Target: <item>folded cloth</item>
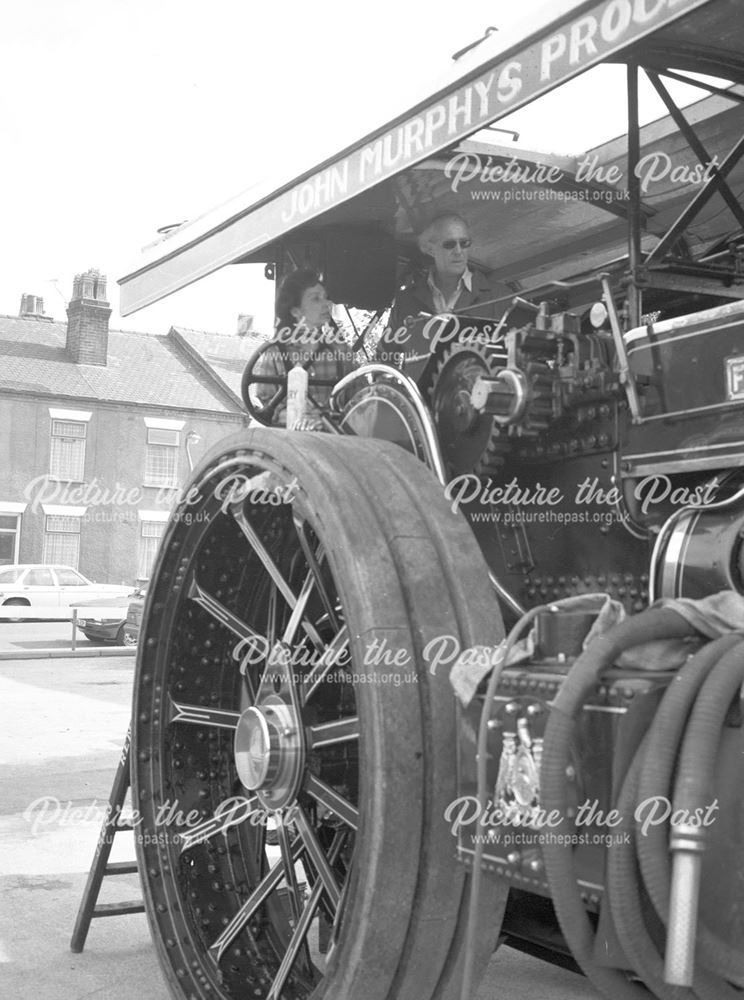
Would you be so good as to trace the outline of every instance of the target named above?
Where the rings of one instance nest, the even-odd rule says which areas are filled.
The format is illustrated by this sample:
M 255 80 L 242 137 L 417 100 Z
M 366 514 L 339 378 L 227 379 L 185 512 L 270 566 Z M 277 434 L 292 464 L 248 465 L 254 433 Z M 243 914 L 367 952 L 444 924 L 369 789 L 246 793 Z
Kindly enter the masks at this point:
M 640 670 L 652 672 L 678 670 L 705 642 L 699 635 L 683 638 L 671 638 L 654 640 L 628 648 L 620 654 L 615 663 L 618 668 L 629 670 Z
M 618 659 L 616 665 L 621 668 L 660 671 L 679 669 L 704 643 L 704 639 L 714 639 L 731 632 L 744 631 L 744 596 L 732 590 L 724 590 L 700 599 L 680 598 L 666 598 L 654 602 L 652 608 L 667 608 L 682 616 L 700 635 L 683 638 L 654 640 L 625 650 Z
M 699 632 L 711 639 L 717 638 L 727 633 L 744 631 L 744 595 L 732 590 L 723 590 L 704 598 L 695 600 L 687 598 L 663 599 L 656 601 L 653 606 L 669 608 L 682 616 Z

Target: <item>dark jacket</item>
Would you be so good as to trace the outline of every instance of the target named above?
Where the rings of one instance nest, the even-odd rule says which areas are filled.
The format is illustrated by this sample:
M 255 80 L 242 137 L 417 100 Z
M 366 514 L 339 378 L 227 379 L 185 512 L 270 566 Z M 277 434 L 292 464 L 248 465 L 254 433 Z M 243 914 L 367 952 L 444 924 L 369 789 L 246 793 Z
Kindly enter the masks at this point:
M 499 319 L 508 305 L 508 299 L 501 303 L 492 303 L 494 299 L 513 294 L 508 286 L 502 283 L 496 283 L 487 275 L 478 271 L 472 271 L 472 289 L 463 288 L 455 306 L 452 311 L 458 314 L 476 316 L 480 318 Z M 405 318 L 424 312 L 430 314 L 435 314 L 431 288 L 428 283 L 428 272 L 418 273 L 413 281 L 397 293 L 393 306 L 389 326 L 394 329 L 403 325 Z
M 430 315 L 435 314 L 432 292 L 427 280 L 428 272 L 418 273 L 413 281 L 398 292 L 394 301 L 387 327 L 378 344 L 377 353 L 380 360 L 390 361 L 399 351 L 407 355 L 428 352 L 430 345 L 415 333 L 409 338 L 405 338 L 405 347 L 399 346 L 401 342 L 393 339 L 396 332 L 406 325 L 406 319 L 424 313 Z M 463 288 L 452 312 L 458 315 L 499 320 L 508 307 L 514 291 L 502 282 L 494 282 L 487 274 L 472 270 L 471 290 Z M 492 301 L 501 298 L 501 302 Z

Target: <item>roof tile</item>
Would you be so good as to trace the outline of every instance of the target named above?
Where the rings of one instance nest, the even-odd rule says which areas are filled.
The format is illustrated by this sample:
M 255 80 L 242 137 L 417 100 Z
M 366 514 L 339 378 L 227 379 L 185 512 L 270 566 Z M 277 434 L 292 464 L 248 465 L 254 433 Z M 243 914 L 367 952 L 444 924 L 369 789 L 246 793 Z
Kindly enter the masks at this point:
M 167 335 L 109 330 L 107 365 L 76 364 L 66 355 L 66 323 L 0 315 L 0 389 L 75 398 L 94 398 L 119 402 L 224 412 L 239 412 L 239 384 L 246 357 L 244 338 L 184 330 L 179 332 L 192 350 L 186 350 L 173 331 Z

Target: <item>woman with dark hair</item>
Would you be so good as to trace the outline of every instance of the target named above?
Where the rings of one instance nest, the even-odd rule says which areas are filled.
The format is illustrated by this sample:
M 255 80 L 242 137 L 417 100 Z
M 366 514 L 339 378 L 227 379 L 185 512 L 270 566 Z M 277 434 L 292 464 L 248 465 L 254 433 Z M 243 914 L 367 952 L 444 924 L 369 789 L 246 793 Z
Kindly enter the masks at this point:
M 310 269 L 300 268 L 289 273 L 280 284 L 276 300 L 276 322 L 275 326 L 276 330 L 286 329 L 294 331 L 298 324 L 302 324 L 311 329 L 331 322 L 331 304 L 326 295 L 324 287 L 318 273 Z
M 333 324 L 330 302 L 318 272 L 303 268 L 289 273 L 282 282 L 277 293 L 275 333 L 271 347 L 263 353 L 255 368 L 255 374 L 286 378 L 293 367 L 299 363 L 308 373 L 308 377 L 336 382 L 353 369 L 351 349 Z M 310 385 L 309 396 L 320 408 L 327 405 L 332 389 L 330 385 Z M 265 406 L 276 394 L 276 385 L 258 384 L 255 390 L 259 400 Z M 286 421 L 286 406 L 277 409 L 274 423 L 283 426 Z M 317 411 L 316 407 L 310 406 L 307 416 L 312 419 Z

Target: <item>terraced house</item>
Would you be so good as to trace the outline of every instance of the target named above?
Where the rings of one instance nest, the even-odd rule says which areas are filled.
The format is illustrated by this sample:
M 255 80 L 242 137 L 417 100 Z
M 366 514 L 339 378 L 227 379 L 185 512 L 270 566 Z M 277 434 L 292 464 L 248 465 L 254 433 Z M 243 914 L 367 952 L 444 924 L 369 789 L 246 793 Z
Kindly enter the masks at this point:
M 260 341 L 250 329 L 250 317 L 242 317 L 236 333 L 225 335 L 172 327 L 166 335 L 110 330 L 111 309 L 106 298 L 106 278 L 94 269 L 76 276 L 65 325 L 44 315 L 43 300 L 33 295 L 23 295 L 19 316 L 0 316 L 0 565 L 18 562 L 54 562 L 72 565 L 99 582 L 130 582 L 148 576 L 168 512 L 184 486 L 190 469 L 212 444 L 248 423 L 240 398 L 240 379 L 246 361 Z

